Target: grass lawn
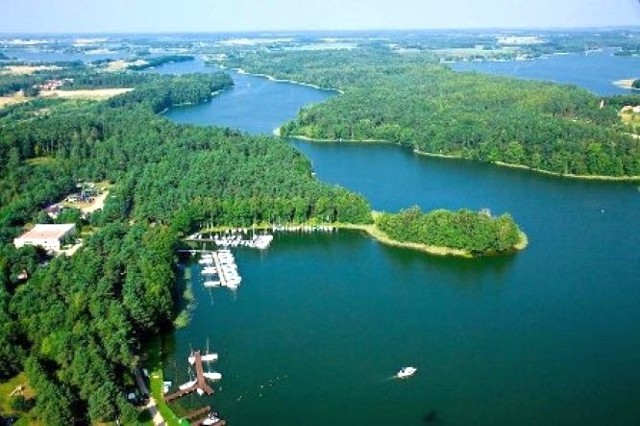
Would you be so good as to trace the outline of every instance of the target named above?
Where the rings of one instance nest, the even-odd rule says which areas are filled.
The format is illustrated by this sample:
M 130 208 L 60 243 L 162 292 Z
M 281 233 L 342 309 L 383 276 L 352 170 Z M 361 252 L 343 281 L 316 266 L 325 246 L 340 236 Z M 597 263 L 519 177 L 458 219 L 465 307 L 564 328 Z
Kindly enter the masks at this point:
M 5 416 L 3 417 L 15 416 L 19 417 L 19 421 L 14 424 L 18 426 L 25 425 L 40 425 L 35 416 L 34 410 L 31 410 L 27 413 L 20 413 L 12 411 L 10 404 L 12 397 L 9 395 L 19 386 L 23 386 L 25 390 L 21 393 L 28 399 L 35 397 L 33 391 L 29 386 L 25 373 L 21 373 L 5 382 L 0 382 L 0 415 Z
M 179 418 L 165 402 L 162 394 L 163 384 L 162 351 L 162 341 L 160 336 L 155 336 L 148 344 L 147 349 L 148 359 L 145 364 L 150 373 L 150 389 L 151 395 L 157 403 L 157 407 L 168 426 L 178 426 L 181 424 Z

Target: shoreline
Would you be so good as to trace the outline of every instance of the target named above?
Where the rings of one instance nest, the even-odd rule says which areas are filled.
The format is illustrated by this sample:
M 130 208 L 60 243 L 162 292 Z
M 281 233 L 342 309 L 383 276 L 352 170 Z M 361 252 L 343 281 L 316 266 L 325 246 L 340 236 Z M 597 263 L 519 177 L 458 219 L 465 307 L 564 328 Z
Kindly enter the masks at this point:
M 405 248 L 420 251 L 431 255 L 460 257 L 469 259 L 481 257 L 510 254 L 523 250 L 528 246 L 528 237 L 524 232 L 520 231 L 520 240 L 511 250 L 503 252 L 495 252 L 475 254 L 467 250 L 441 246 L 435 246 L 419 243 L 401 241 L 393 239 L 377 227 L 375 223 L 370 225 L 350 224 L 344 224 L 334 225 L 336 228 L 354 230 L 364 231 L 375 240 L 383 244 L 394 247 Z M 378 212 L 373 212 L 374 218 Z
M 241 68 L 228 68 L 231 70 L 243 75 L 265 78 L 270 81 L 278 83 L 286 83 L 298 85 L 307 87 L 323 91 L 335 92 L 339 94 L 344 94 L 343 90 L 335 88 L 327 88 L 316 85 L 315 84 L 302 82 L 288 79 L 280 79 L 268 74 L 260 73 L 254 73 L 248 72 Z M 220 65 L 221 68 L 227 68 L 221 65 Z
M 580 180 L 606 181 L 627 182 L 631 182 L 640 181 L 640 176 L 618 176 L 596 175 L 583 175 L 567 174 L 534 168 L 526 165 L 512 164 L 500 161 L 484 162 L 485 163 L 503 167 L 526 170 L 537 173 L 559 177 Z M 324 139 L 317 139 L 299 135 L 292 135 L 286 137 L 309 142 L 329 143 L 339 143 L 343 142 L 350 143 L 383 143 L 395 145 L 403 147 L 399 143 L 386 140 L 369 139 L 365 140 L 346 140 Z M 416 148 L 412 148 L 413 153 L 417 155 L 455 160 L 476 161 L 481 161 L 469 159 L 454 155 L 431 153 L 420 150 Z M 280 128 L 274 129 L 274 135 L 280 136 Z
M 405 242 L 393 239 L 377 227 L 375 223 L 375 219 L 380 213 L 372 210 L 372 216 L 374 219 L 374 223 L 370 224 L 337 223 L 314 223 L 310 222 L 305 224 L 315 226 L 328 226 L 339 229 L 364 232 L 375 240 L 383 244 L 395 247 L 411 249 L 431 255 L 460 257 L 469 259 L 474 258 L 510 254 L 523 250 L 528 246 L 529 241 L 527 235 L 522 231 L 520 231 L 520 241 L 510 250 L 502 252 L 492 252 L 475 254 L 467 250 L 454 248 L 443 246 L 435 246 L 419 243 L 409 242 Z M 199 232 L 222 232 L 236 228 L 231 226 L 219 226 L 202 230 Z M 261 224 L 251 227 L 255 230 L 269 230 L 273 226 L 270 224 Z

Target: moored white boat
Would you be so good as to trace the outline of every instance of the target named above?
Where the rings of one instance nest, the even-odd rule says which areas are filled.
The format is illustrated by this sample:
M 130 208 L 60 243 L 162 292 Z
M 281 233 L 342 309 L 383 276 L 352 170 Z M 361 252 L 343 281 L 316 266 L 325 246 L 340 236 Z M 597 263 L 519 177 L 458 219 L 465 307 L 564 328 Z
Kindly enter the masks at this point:
M 212 353 L 204 355 L 201 357 L 202 361 L 209 362 L 216 361 L 218 358 L 218 354 L 216 353 Z
M 210 414 L 207 418 L 203 420 L 201 424 L 203 425 L 207 425 L 208 426 L 213 425 L 221 421 L 221 419 L 212 414 Z
M 188 382 L 179 386 L 180 391 L 181 390 L 185 390 L 190 388 L 196 384 L 197 382 L 198 381 L 194 379 L 194 380 Z
M 215 372 L 204 372 L 203 374 L 205 378 L 209 379 L 210 380 L 221 380 L 222 376 L 221 373 Z

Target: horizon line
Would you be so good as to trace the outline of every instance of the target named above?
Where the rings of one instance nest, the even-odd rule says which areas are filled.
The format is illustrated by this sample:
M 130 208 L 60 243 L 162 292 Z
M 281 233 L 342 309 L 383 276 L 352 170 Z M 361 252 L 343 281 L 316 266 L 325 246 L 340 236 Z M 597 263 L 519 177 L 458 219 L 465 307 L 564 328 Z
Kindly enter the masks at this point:
M 621 24 L 619 25 L 584 26 L 533 26 L 511 27 L 507 26 L 467 27 L 410 28 L 356 28 L 350 29 L 346 28 L 324 29 L 258 29 L 244 30 L 240 29 L 212 30 L 196 30 L 192 31 L 182 30 L 171 30 L 163 31 L 157 30 L 143 31 L 139 30 L 125 31 L 92 31 L 88 32 L 80 31 L 26 31 L 22 32 L 6 31 L 0 31 L 0 36 L 23 35 L 148 35 L 171 34 L 225 34 L 244 33 L 248 34 L 257 33 L 286 33 L 341 32 L 388 32 L 437 31 L 568 31 L 591 30 L 622 30 L 627 29 L 640 30 L 640 24 Z

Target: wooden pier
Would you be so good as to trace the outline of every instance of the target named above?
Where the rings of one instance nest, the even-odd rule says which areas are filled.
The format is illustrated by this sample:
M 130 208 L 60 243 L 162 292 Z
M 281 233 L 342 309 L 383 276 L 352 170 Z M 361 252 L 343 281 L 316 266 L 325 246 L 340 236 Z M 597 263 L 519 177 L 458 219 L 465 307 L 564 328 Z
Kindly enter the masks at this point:
M 211 406 L 205 406 L 190 413 L 185 416 L 184 415 L 184 419 L 190 422 L 203 417 L 204 416 L 209 414 L 211 410 Z
M 206 380 L 204 376 L 204 372 L 202 362 L 202 357 L 200 351 L 192 351 L 191 354 L 195 359 L 194 363 L 196 372 L 196 377 L 197 381 L 194 385 L 188 388 L 183 390 L 179 390 L 176 392 L 165 396 L 165 401 L 168 403 L 188 394 L 201 390 L 204 394 L 209 395 L 213 394 L 213 389 L 209 385 Z

